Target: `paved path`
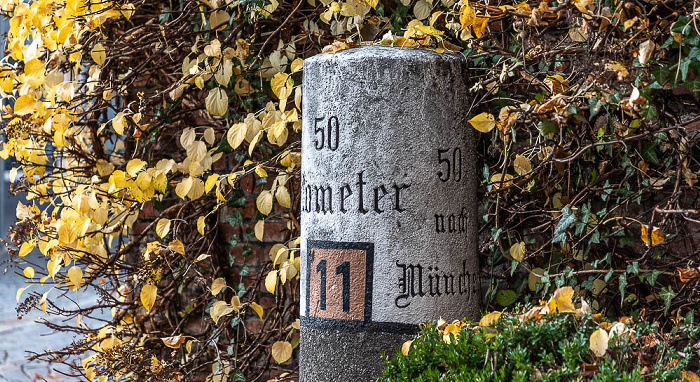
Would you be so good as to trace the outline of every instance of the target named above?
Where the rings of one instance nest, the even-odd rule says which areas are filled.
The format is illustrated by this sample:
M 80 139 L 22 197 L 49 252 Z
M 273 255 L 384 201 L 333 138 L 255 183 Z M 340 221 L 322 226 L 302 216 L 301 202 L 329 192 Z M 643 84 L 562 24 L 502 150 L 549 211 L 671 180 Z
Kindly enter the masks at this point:
M 45 316 L 41 311 L 33 311 L 19 319 L 15 310 L 17 306 L 15 298 L 17 289 L 24 286 L 23 279 L 14 273 L 14 267 L 10 267 L 5 275 L 1 274 L 9 266 L 5 263 L 0 266 L 0 382 L 49 381 L 65 381 L 69 380 L 53 370 L 53 366 L 46 363 L 26 361 L 29 352 L 40 352 L 46 349 L 58 349 L 72 342 L 74 335 L 65 333 L 51 333 L 51 330 L 34 321 Z M 0 255 L 6 260 L 6 255 Z

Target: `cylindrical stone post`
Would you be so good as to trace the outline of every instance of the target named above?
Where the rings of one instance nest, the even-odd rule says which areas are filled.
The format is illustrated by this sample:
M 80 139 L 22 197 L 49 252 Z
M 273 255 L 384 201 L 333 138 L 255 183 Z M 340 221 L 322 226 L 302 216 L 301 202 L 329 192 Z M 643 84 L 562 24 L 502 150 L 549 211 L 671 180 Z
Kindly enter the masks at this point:
M 370 381 L 380 374 L 384 363 L 380 353 L 393 354 L 411 334 L 417 332 L 417 324 L 442 317 L 446 319 L 477 318 L 480 296 L 477 242 L 475 130 L 467 124 L 468 103 L 467 64 L 463 57 L 418 50 L 374 46 L 318 55 L 304 61 L 301 191 L 301 297 L 300 382 Z

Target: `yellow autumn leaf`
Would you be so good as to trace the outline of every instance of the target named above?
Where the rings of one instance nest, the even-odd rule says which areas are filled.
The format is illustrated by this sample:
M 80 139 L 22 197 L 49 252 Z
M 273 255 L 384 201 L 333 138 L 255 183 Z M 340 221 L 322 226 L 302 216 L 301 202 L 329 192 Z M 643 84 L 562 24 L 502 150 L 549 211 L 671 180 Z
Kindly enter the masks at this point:
M 265 281 L 265 286 L 268 292 L 272 294 L 274 294 L 278 276 L 278 270 L 271 270 L 267 275 Z
M 147 284 L 142 287 L 140 294 L 140 299 L 142 304 L 146 310 L 150 312 L 154 305 L 156 300 L 157 292 L 157 287 L 151 284 Z
M 561 313 L 575 313 L 576 311 L 573 301 L 574 290 L 571 286 L 566 286 L 557 289 L 552 297 L 547 304 L 549 308 L 550 314 Z
M 231 298 L 231 302 L 230 303 L 233 308 L 236 312 L 239 312 L 242 306 L 240 299 L 237 295 L 235 295 Z
M 611 71 L 617 72 L 619 76 L 623 78 L 630 74 L 628 70 L 624 65 L 619 62 L 615 61 L 612 61 L 612 62 L 605 64 L 605 69 Z
M 217 325 L 221 317 L 225 316 L 233 312 L 235 309 L 224 301 L 217 301 L 211 306 L 209 312 L 211 317 L 214 321 Z
M 296 58 L 290 65 L 290 67 L 291 73 L 295 73 L 303 69 L 303 59 L 299 58 Z
M 19 303 L 20 298 L 23 292 L 26 288 L 19 288 L 16 293 L 16 302 Z
M 40 307 L 45 314 L 47 313 L 47 299 L 49 291 L 48 291 L 44 293 L 43 294 L 40 300 Z
M 246 137 L 248 130 L 248 125 L 245 123 L 237 123 L 230 128 L 227 133 L 227 140 L 232 149 L 238 148 Z
M 23 95 L 16 100 L 14 106 L 14 114 L 18 116 L 22 116 L 30 114 L 35 112 L 37 107 L 36 101 L 33 96 L 29 95 Z
M 481 38 L 486 30 L 487 24 L 489 20 L 488 18 L 484 17 L 476 16 L 473 23 L 472 28 L 477 38 Z
M 29 266 L 30 267 L 26 267 L 23 271 L 23 274 L 28 278 L 33 278 L 35 274 L 35 269 L 34 271 L 33 267 Z
M 401 351 L 404 356 L 408 356 L 413 340 L 407 340 L 409 341 L 404 342 L 401 348 Z
M 132 177 L 136 177 L 141 170 L 147 165 L 147 162 L 137 158 L 133 159 L 132 159 L 127 163 L 126 168 L 127 173 Z
M 211 115 L 216 116 L 223 116 L 227 112 L 228 106 L 228 97 L 225 91 L 219 87 L 211 89 L 205 100 L 205 106 L 207 110 Z
M 45 80 L 45 66 L 43 62 L 38 59 L 33 59 L 26 63 L 24 68 L 24 72 L 29 84 L 35 89 L 44 84 Z
M 287 188 L 285 186 L 281 186 L 279 187 L 278 187 L 275 193 L 275 198 L 278 204 L 281 206 L 285 208 L 291 208 L 291 198 Z
M 100 43 L 97 43 L 92 49 L 90 53 L 90 54 L 92 58 L 96 64 L 102 66 L 106 60 L 106 51 L 104 46 Z
M 114 170 L 115 166 L 103 159 L 99 159 L 96 163 L 96 165 L 98 172 L 100 176 L 105 177 L 109 175 L 111 175 Z
M 271 192 L 267 190 L 261 192 L 256 201 L 256 205 L 258 209 L 261 213 L 265 215 L 269 215 L 272 210 L 273 200 L 273 196 Z
M 490 177 L 490 181 L 492 184 L 494 190 L 497 190 L 503 187 L 507 187 L 511 185 L 511 181 L 513 178 L 513 176 L 509 174 L 504 174 L 498 173 L 496 174 L 495 174 Z
M 257 303 L 252 301 L 251 306 L 258 316 L 262 319 L 263 313 L 263 308 Z
M 118 112 L 112 120 L 112 126 L 114 130 L 117 134 L 122 135 L 124 134 L 124 129 L 126 125 L 125 117 L 123 113 L 124 112 Z
M 211 13 L 209 17 L 210 28 L 212 29 L 221 30 L 225 28 L 231 16 L 224 10 L 218 10 Z
M 530 161 L 527 157 L 520 155 L 516 155 L 516 157 L 513 163 L 513 167 L 516 173 L 521 176 L 527 173 L 532 170 L 532 165 Z
M 284 341 L 278 341 L 273 344 L 272 349 L 272 355 L 276 362 L 281 364 L 285 362 L 291 358 L 292 353 L 293 349 L 291 343 Z
M 71 290 L 76 291 L 83 285 L 84 281 L 83 276 L 83 272 L 81 268 L 77 266 L 72 266 L 67 272 L 67 278 L 70 283 L 67 287 Z
M 271 88 L 274 94 L 280 99 L 285 99 L 289 97 L 293 89 L 293 82 L 289 74 L 283 73 L 277 73 L 271 80 Z
M 161 238 L 163 238 L 169 233 L 171 225 L 171 221 L 169 219 L 161 218 L 156 225 L 156 231 L 157 235 Z
M 203 237 L 205 234 L 205 227 L 206 229 L 205 217 L 203 216 L 199 216 L 197 222 L 197 230 Z
M 255 168 L 255 172 L 259 177 L 264 178 L 268 177 L 268 175 L 265 169 L 259 166 Z
M 513 259 L 521 263 L 526 253 L 526 247 L 524 242 L 520 242 L 512 245 L 509 251 L 510 254 Z
M 30 253 L 35 247 L 35 244 L 32 242 L 24 242 L 20 247 L 19 253 L 19 257 L 23 257 Z
M 204 189 L 207 194 L 212 190 L 215 185 L 216 185 L 219 178 L 219 174 L 211 174 L 206 180 Z
M 186 177 L 188 178 L 183 179 L 176 187 L 175 193 L 176 191 L 177 196 L 184 200 L 186 196 L 187 196 L 191 189 L 193 184 L 193 179 L 190 177 Z
M 665 240 L 665 236 L 659 227 L 653 227 L 651 234 L 651 246 L 661 245 Z M 641 238 L 645 244 L 649 245 L 649 231 L 648 233 L 649 226 L 642 224 L 641 227 Z
M 211 294 L 213 295 L 217 295 L 225 286 L 226 288 L 226 281 L 222 278 L 217 278 L 212 282 L 211 289 Z
M 479 324 L 480 327 L 486 327 L 493 326 L 499 319 L 502 314 L 502 312 L 494 312 L 487 314 L 480 319 Z
M 605 355 L 608 348 L 609 336 L 607 332 L 604 329 L 600 328 L 591 334 L 590 339 L 589 349 L 594 353 L 596 357 L 602 357 Z
M 259 241 L 263 241 L 264 231 L 264 220 L 258 220 L 254 227 L 254 232 L 255 236 Z
M 185 254 L 185 250 L 184 245 L 179 239 L 176 239 L 168 243 L 168 249 L 176 253 L 183 255 Z
M 468 121 L 475 129 L 483 133 L 487 133 L 491 131 L 496 125 L 495 121 L 495 117 L 491 114 L 484 112 L 474 117 Z
M 476 13 L 473 7 L 469 5 L 469 3 L 465 0 L 463 6 L 460 12 L 460 22 L 463 29 L 469 28 L 473 23 L 476 17 Z
M 207 259 L 208 258 L 212 257 L 211 256 L 210 254 L 201 254 L 193 261 L 196 263 Z
M 185 342 L 185 338 L 180 334 L 177 334 L 179 335 L 169 337 L 161 338 L 161 339 L 166 346 L 172 348 L 178 348 Z
M 443 342 L 450 344 L 452 341 L 452 337 L 457 338 L 458 338 L 461 332 L 461 326 L 453 323 L 449 323 L 443 330 Z

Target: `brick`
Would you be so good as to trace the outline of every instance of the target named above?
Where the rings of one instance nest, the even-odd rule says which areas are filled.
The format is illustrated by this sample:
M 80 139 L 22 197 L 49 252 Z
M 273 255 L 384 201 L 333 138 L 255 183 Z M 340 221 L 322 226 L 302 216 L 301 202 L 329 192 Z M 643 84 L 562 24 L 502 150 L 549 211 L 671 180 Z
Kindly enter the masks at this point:
M 288 232 L 286 224 L 282 222 L 266 222 L 264 231 L 263 242 L 270 243 L 280 243 L 286 240 Z

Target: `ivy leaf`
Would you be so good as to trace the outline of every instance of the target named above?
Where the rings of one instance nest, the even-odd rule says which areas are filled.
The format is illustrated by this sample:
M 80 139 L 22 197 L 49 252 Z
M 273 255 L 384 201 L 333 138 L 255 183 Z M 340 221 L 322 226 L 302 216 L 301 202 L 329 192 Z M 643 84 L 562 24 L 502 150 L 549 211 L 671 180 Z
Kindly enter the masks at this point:
M 619 290 L 621 294 L 621 305 L 624 301 L 625 293 L 625 288 L 628 284 L 627 279 L 627 273 L 622 273 L 619 278 L 618 284 Z
M 670 308 L 671 304 L 673 298 L 677 295 L 670 286 L 666 287 L 665 287 L 660 291 L 659 296 L 664 302 L 665 307 L 664 312 L 664 314 L 667 314 Z
M 573 212 L 569 207 L 565 207 L 562 211 L 562 215 L 554 231 L 552 243 L 559 243 L 557 242 L 566 243 L 566 232 L 569 226 L 575 222 L 577 218 Z

